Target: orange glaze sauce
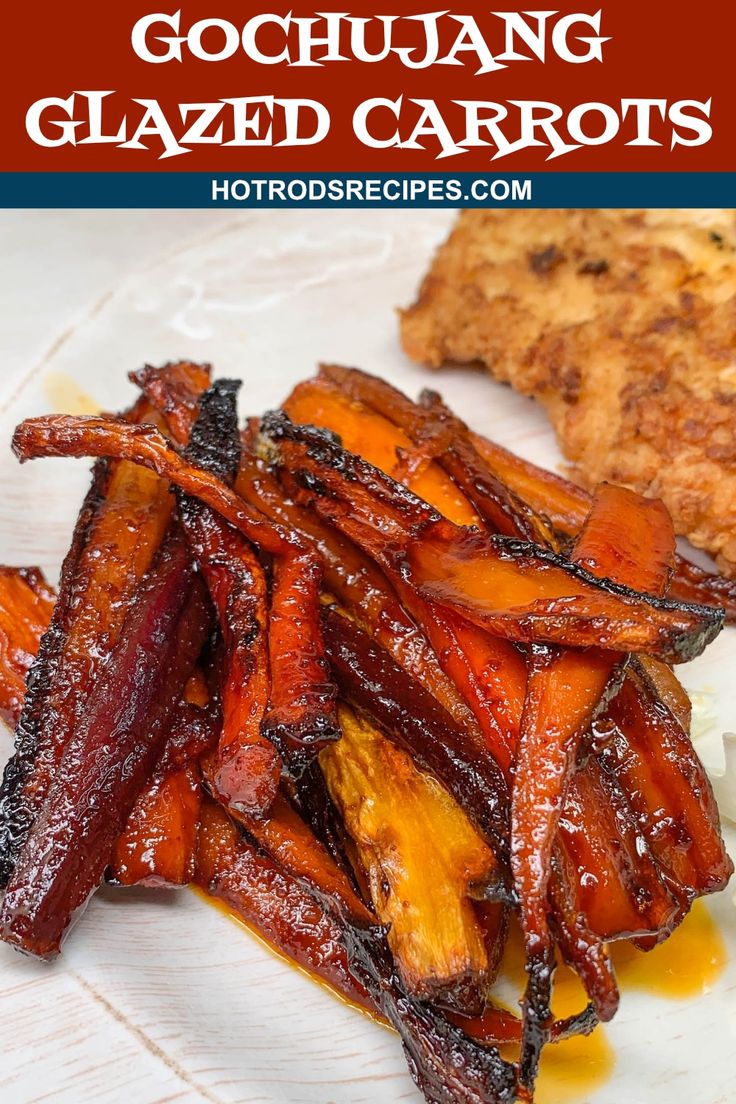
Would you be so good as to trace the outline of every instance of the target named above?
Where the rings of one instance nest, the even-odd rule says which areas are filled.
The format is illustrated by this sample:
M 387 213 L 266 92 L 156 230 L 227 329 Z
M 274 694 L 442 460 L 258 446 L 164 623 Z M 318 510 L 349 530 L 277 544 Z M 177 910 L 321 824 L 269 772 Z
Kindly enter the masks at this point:
M 672 1000 L 683 1000 L 696 996 L 715 981 L 725 968 L 728 955 L 722 937 L 704 902 L 696 901 L 686 919 L 667 941 L 648 952 L 639 951 L 628 942 L 612 943 L 610 949 L 624 1005 L 627 990 L 643 990 L 655 997 Z M 610 1077 L 615 1065 L 615 1056 L 602 1025 L 589 1036 L 572 1038 L 544 1048 L 535 1098 L 536 1104 L 566 1104 L 573 1101 L 584 1101 Z M 556 1016 L 562 1018 L 580 1011 L 587 1003 L 584 991 L 575 973 L 562 964 L 556 972 L 553 1008 Z M 522 992 L 525 982 L 523 946 L 520 931 L 513 926 L 501 970 L 501 978 L 518 992 Z M 517 1056 L 511 1051 L 504 1055 L 512 1060 Z
M 667 941 L 650 952 L 640 952 L 627 943 L 613 944 L 610 949 L 623 999 L 627 990 L 641 989 L 658 998 L 682 1000 L 696 996 L 715 981 L 727 965 L 727 951 L 719 930 L 703 902 L 696 901 L 688 917 Z M 546 1047 L 542 1058 L 535 1096 L 536 1104 L 570 1104 L 575 1101 L 587 1101 L 592 1093 L 607 1081 L 615 1068 L 615 1054 L 606 1036 L 604 1026 L 599 1026 L 590 1036 L 573 1038 Z M 387 1026 L 376 1014 L 349 1000 L 318 976 L 292 961 L 226 905 L 208 896 L 204 891 L 193 888 L 200 898 L 216 908 L 256 938 L 274 955 L 309 977 L 344 1004 L 349 1005 L 383 1026 Z M 553 1007 L 556 1017 L 562 1018 L 580 1011 L 588 1001 L 576 974 L 563 964 L 556 971 Z M 519 927 L 512 925 L 499 980 L 505 996 L 509 988 L 520 994 L 525 984 L 523 944 Z M 514 1047 L 501 1048 L 505 1058 L 512 1061 L 518 1057 Z M 513 1001 L 506 1000 L 506 1006 L 513 1009 Z
M 204 902 L 217 910 L 260 943 L 269 953 L 293 969 L 309 978 L 341 1003 L 361 1013 L 380 1025 L 390 1029 L 388 1025 L 376 1011 L 367 1008 L 356 1001 L 350 999 L 321 976 L 296 961 L 266 938 L 257 928 L 246 921 L 241 914 L 224 902 L 211 896 L 202 888 L 190 884 L 190 889 Z
M 54 411 L 75 414 L 97 414 L 101 405 L 81 389 L 73 378 L 62 372 L 48 372 L 43 380 L 42 385 L 46 400 Z
M 589 1037 L 574 1037 L 544 1048 L 535 1093 L 535 1104 L 566 1104 L 573 1101 L 587 1101 L 591 1093 L 607 1081 L 614 1069 L 615 1057 L 603 1027 L 599 1026 Z M 509 989 L 520 996 L 526 984 L 524 948 L 520 928 L 512 923 L 499 977 L 506 1006 L 515 1011 L 520 1011 L 507 996 Z M 575 973 L 562 963 L 556 970 L 553 1001 L 553 1010 L 556 1018 L 564 1018 L 582 1010 L 588 1004 L 586 995 Z M 504 1047 L 501 1052 L 510 1062 L 518 1058 L 518 1048 Z

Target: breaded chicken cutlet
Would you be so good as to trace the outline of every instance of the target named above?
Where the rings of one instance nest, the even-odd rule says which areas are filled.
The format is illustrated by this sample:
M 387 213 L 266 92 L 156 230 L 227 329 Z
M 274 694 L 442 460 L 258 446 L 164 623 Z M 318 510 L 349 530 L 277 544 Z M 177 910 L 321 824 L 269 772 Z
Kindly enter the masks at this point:
M 413 360 L 435 367 L 448 364 L 481 363 L 499 380 L 544 403 L 564 453 L 573 463 L 580 481 L 589 487 L 603 480 L 623 483 L 645 494 L 661 497 L 673 515 L 677 532 L 712 554 L 725 574 L 736 575 L 736 211 L 510 210 L 463 212 L 447 242 L 438 250 L 415 304 L 401 314 L 403 348 Z

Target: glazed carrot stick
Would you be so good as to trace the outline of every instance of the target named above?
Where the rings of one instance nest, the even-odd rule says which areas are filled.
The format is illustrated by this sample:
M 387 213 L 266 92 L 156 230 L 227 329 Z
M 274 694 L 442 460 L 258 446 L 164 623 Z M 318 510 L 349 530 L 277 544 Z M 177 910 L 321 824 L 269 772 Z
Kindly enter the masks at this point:
M 718 810 L 709 779 L 687 735 L 671 712 L 657 697 L 644 671 L 635 663 L 619 693 L 608 706 L 606 715 L 600 719 L 608 738 L 600 754 L 603 764 L 626 790 L 644 836 L 666 875 L 689 898 L 720 890 L 726 885 L 733 869 L 722 838 Z
M 553 942 L 547 919 L 552 850 L 565 801 L 570 774 L 574 770 L 581 742 L 623 657 L 597 649 L 563 651 L 538 646 L 531 651 L 529 686 L 521 727 L 512 800 L 512 870 L 521 908 L 521 919 L 527 953 L 529 978 L 525 1003 L 525 1026 L 521 1065 L 521 1082 L 528 1094 L 536 1077 L 539 1058 L 552 1018 L 550 1003 L 554 962 Z M 666 590 L 674 560 L 675 540 L 671 520 L 663 505 L 618 487 L 603 484 L 594 497 L 591 512 L 573 548 L 570 558 L 598 574 L 628 585 L 636 583 L 649 593 L 662 594 Z
M 375 1006 L 366 989 L 352 974 L 340 922 L 328 913 L 300 882 L 243 836 L 220 806 L 206 798 L 201 814 L 194 880 L 208 895 L 222 902 L 278 950 L 325 982 L 349 1000 L 373 1010 Z
M 211 626 L 203 585 L 196 575 L 184 538 L 173 530 L 135 594 L 109 663 L 96 681 L 81 720 L 64 749 L 59 767 L 16 863 L 0 911 L 0 938 L 38 957 L 51 958 L 59 952 L 63 937 L 100 881 L 111 852 L 138 795 L 149 778 L 165 742 L 171 717 Z
M 691 606 L 656 599 L 596 578 L 584 569 L 536 546 L 453 526 L 426 503 L 363 460 L 343 450 L 321 430 L 294 426 L 284 414 L 265 417 L 263 431 L 278 450 L 282 467 L 288 467 L 293 477 L 305 483 L 303 498 L 376 559 L 384 569 L 412 584 L 422 597 L 456 610 L 466 619 L 518 643 L 546 642 L 577 646 L 597 645 L 617 650 L 641 651 L 678 663 L 699 654 L 722 628 L 723 614 L 711 607 Z
M 584 522 L 592 500 L 590 493 L 572 482 L 522 459 L 500 446 L 477 434 L 473 434 L 472 439 L 476 449 L 493 472 L 533 509 L 543 512 L 560 532 L 574 537 Z M 678 601 L 724 607 L 729 624 L 736 618 L 736 581 L 708 571 L 691 562 L 681 555 L 676 555 L 675 572 L 668 593 Z M 431 398 L 430 404 L 437 405 Z
M 54 778 L 63 749 L 73 731 L 97 677 L 119 635 L 128 602 L 157 551 L 170 517 L 173 504 L 166 481 L 134 464 L 122 460 L 95 464 L 90 488 L 78 518 L 70 548 L 63 565 L 57 601 L 49 630 L 44 636 L 29 677 L 28 690 L 16 734 L 16 750 L 5 770 L 0 796 L 0 885 L 7 881 L 19 851 Z M 157 418 L 154 409 L 142 399 L 126 417 L 130 426 Z
M 476 721 L 453 684 L 443 671 L 426 637 L 401 603 L 384 573 L 353 544 L 330 527 L 324 524 L 310 511 L 294 503 L 266 467 L 244 449 L 236 489 L 250 504 L 259 508 L 275 521 L 300 533 L 304 538 L 313 542 L 322 559 L 325 587 L 344 609 L 383 647 L 390 651 L 395 661 L 420 681 L 460 724 L 473 729 Z
M 148 426 L 127 426 L 110 418 L 56 416 L 43 419 L 30 419 L 18 427 L 14 436 L 16 453 L 22 460 L 45 455 L 85 456 L 102 455 L 122 457 L 158 472 L 187 494 L 197 498 L 216 511 L 262 551 L 285 561 L 277 566 L 272 603 L 273 619 L 280 635 L 279 667 L 272 666 L 272 698 L 267 723 L 271 736 L 290 748 L 298 762 L 315 753 L 322 744 L 338 737 L 334 696 L 324 663 L 319 616 L 320 565 L 311 549 L 294 532 L 286 531 L 246 505 L 243 500 L 217 478 L 197 468 L 179 455 L 155 428 Z M 298 707 L 294 709 L 290 679 L 297 668 L 301 673 Z
M 265 573 L 249 543 L 211 508 L 189 495 L 179 494 L 179 507 L 182 524 L 216 609 L 224 646 L 221 695 L 223 719 L 214 780 L 215 793 L 229 806 L 257 815 L 265 814 L 276 796 L 283 764 L 275 745 L 261 731 L 270 695 L 268 600 Z M 186 458 L 227 485 L 233 483 L 240 461 L 240 440 L 236 403 L 239 384 L 220 379 L 201 398 L 190 430 Z

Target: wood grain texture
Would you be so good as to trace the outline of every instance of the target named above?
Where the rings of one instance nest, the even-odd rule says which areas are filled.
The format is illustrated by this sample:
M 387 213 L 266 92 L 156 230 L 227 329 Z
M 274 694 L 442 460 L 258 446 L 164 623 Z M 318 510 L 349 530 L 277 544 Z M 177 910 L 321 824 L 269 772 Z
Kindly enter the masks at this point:
M 417 1100 L 394 1036 L 336 1000 L 294 969 L 282 963 L 240 927 L 189 892 L 104 891 L 99 893 L 65 946 L 61 962 L 49 969 L 0 947 L 0 1024 L 4 1058 L 0 1072 L 0 1100 L 15 1104 L 193 1104 L 198 1101 L 232 1104 L 391 1104 Z M 214 362 L 219 374 L 243 377 L 242 410 L 253 413 L 277 405 L 296 381 L 312 372 L 319 359 L 358 364 L 414 394 L 424 385 L 436 386 L 471 425 L 535 461 L 554 466 L 561 461 L 544 418 L 530 402 L 469 371 L 431 377 L 405 362 L 399 348 L 393 308 L 409 302 L 431 251 L 449 227 L 449 213 L 333 211 L 214 215 L 194 241 L 176 242 L 109 293 L 88 285 L 90 307 L 70 306 L 62 340 L 1 383 L 0 442 L 7 442 L 17 420 L 52 408 L 44 381 L 48 373 L 68 378 L 102 407 L 116 409 L 130 400 L 129 369 L 185 356 Z M 703 998 L 678 1004 L 626 991 L 621 1014 L 607 1030 L 617 1056 L 615 1076 L 584 1104 L 725 1104 L 732 1101 L 732 1021 L 736 989 L 736 914 L 729 892 L 711 904 L 732 955 L 728 970 Z M 0 448 L 0 563 L 38 563 L 55 578 L 88 477 L 85 462 L 40 461 L 18 469 L 7 448 Z M 710 728 L 701 749 L 709 763 L 718 766 L 720 731 L 734 726 L 732 684 L 736 658 L 736 630 L 728 630 L 703 658 L 684 669 L 685 680 L 709 702 Z M 100 271 L 90 258 L 106 245 L 104 235 L 81 234 L 81 224 L 58 213 L 55 242 L 79 270 Z M 3 277 L 26 286 L 25 310 L 40 312 L 53 289 L 44 285 L 39 255 L 49 238 L 30 233 L 31 261 Z M 11 741 L 1 734 L 0 755 L 5 758 Z

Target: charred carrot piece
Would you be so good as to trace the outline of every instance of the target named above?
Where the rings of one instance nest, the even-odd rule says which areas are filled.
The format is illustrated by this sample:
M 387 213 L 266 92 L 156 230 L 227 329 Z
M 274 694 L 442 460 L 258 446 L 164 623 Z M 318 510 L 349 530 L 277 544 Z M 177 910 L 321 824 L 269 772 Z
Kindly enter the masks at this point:
M 307 542 L 302 553 L 297 551 L 288 559 L 278 559 L 273 566 L 272 596 L 268 634 L 268 664 L 270 668 L 270 696 L 265 718 L 261 715 L 263 734 L 259 741 L 253 731 L 249 739 L 251 747 L 259 744 L 264 776 L 270 776 L 270 791 L 272 796 L 277 778 L 278 760 L 267 761 L 267 743 L 278 745 L 292 768 L 301 769 L 317 748 L 338 737 L 334 689 L 325 666 L 322 640 L 315 620 L 322 574 L 320 562 L 311 552 Z M 186 440 L 199 410 L 191 388 L 172 386 L 170 378 L 143 373 L 136 378 L 146 394 L 165 414 L 178 440 Z M 235 477 L 230 472 L 214 471 L 226 482 L 231 483 Z M 210 454 L 216 458 L 220 455 L 215 442 L 222 435 L 215 433 Z M 252 505 L 260 512 L 263 504 L 251 498 Z M 254 578 L 256 564 L 247 569 Z M 270 792 L 267 785 L 264 789 L 264 801 Z M 261 656 L 261 666 L 265 671 L 265 658 Z M 190 446 L 189 459 L 196 459 Z M 232 441 L 232 426 L 227 430 Z
M 472 438 L 476 449 L 494 473 L 533 509 L 546 514 L 555 528 L 569 536 L 575 536 L 583 524 L 590 508 L 591 494 L 572 482 L 522 459 L 502 447 L 477 434 L 473 434 Z M 679 554 L 675 560 L 675 572 L 668 593 L 679 601 L 724 608 L 729 624 L 736 618 L 736 581 L 708 571 L 691 562 Z
M 78 518 L 70 549 L 63 564 L 58 597 L 48 632 L 44 636 L 29 676 L 27 694 L 16 734 L 16 750 L 5 770 L 0 796 L 0 884 L 6 882 L 24 840 L 54 778 L 62 751 L 83 711 L 90 692 L 117 639 L 129 601 L 157 551 L 170 518 L 173 502 L 165 481 L 131 463 L 100 461 L 94 468 L 92 483 Z M 156 420 L 155 410 L 142 399 L 127 416 L 130 423 Z
M 351 973 L 342 927 L 295 878 L 243 836 L 219 805 L 206 798 L 201 813 L 194 881 L 210 896 L 222 902 L 277 950 L 329 985 L 342 996 L 373 1011 L 375 1006 L 366 989 Z
M 422 595 L 456 610 L 472 622 L 519 643 L 547 642 L 574 647 L 594 647 L 651 654 L 672 663 L 684 662 L 700 654 L 719 633 L 723 624 L 723 610 L 652 598 L 615 583 L 597 580 L 587 570 L 559 559 L 534 545 L 468 533 L 447 540 L 426 538 L 407 547 L 405 562 Z
M 284 404 L 284 410 L 295 424 L 308 424 L 322 427 L 337 435 L 347 451 L 367 459 L 380 470 L 402 481 L 410 482 L 413 491 L 459 525 L 477 524 L 480 520 L 465 496 L 441 467 L 422 455 L 417 466 L 412 465 L 411 458 L 416 451 L 412 438 L 389 419 L 358 402 L 324 377 L 320 376 L 297 385 Z
M 338 738 L 334 696 L 324 663 L 319 616 L 319 590 L 320 566 L 311 549 L 293 532 L 286 531 L 246 505 L 236 493 L 212 475 L 195 467 L 179 455 L 154 427 L 128 426 L 109 418 L 58 416 L 29 420 L 18 427 L 14 436 L 16 453 L 21 460 L 45 455 L 84 456 L 104 455 L 127 458 L 162 475 L 187 494 L 197 498 L 216 511 L 262 551 L 289 562 L 277 564 L 271 611 L 282 645 L 278 669 L 272 664 L 272 700 L 266 724 L 272 737 L 292 745 L 297 760 L 315 753 L 324 743 Z M 289 680 L 301 663 L 304 670 L 300 680 L 299 709 L 295 712 L 290 701 L 292 686 Z
M 19 718 L 25 694 L 26 675 L 36 655 L 42 635 L 48 627 L 56 596 L 38 568 L 17 568 L 1 566 L 0 571 L 0 717 L 14 726 Z
M 412 1078 L 427 1100 L 436 1104 L 452 1101 L 461 1104 L 511 1104 L 514 1099 L 514 1067 L 503 1059 L 493 1045 L 481 1045 L 430 1005 L 414 1000 L 407 995 L 394 969 L 385 939 L 377 928 L 362 930 L 353 927 L 347 933 L 350 949 L 351 970 L 367 988 L 386 1020 L 399 1033 Z
M 0 938 L 41 959 L 56 956 L 66 931 L 100 881 L 114 843 L 123 828 L 137 796 L 150 775 L 166 738 L 170 719 L 209 630 L 210 616 L 203 587 L 195 572 L 184 537 L 173 532 L 138 589 L 108 664 L 98 677 L 84 713 L 65 748 L 57 772 L 16 863 L 0 912 Z
M 456 722 L 474 728 L 476 722 L 453 684 L 443 671 L 427 639 L 400 602 L 390 582 L 377 566 L 354 545 L 333 529 L 325 525 L 311 512 L 293 502 L 273 476 L 261 463 L 244 451 L 236 487 L 242 497 L 284 526 L 295 530 L 314 543 L 322 558 L 325 588 L 338 602 L 380 645 L 390 651 L 396 661 L 418 679 L 448 711 Z
M 21 462 L 45 456 L 86 457 L 106 457 L 126 460 L 156 473 L 186 493 L 201 500 L 220 514 L 249 540 L 269 554 L 281 555 L 301 546 L 298 539 L 249 508 L 234 492 L 217 478 L 191 464 L 179 454 L 156 427 L 149 424 L 129 425 L 115 418 L 92 416 L 57 415 L 26 420 L 18 426 L 14 435 L 14 450 Z
M 218 615 L 224 646 L 221 696 L 223 723 L 218 748 L 214 785 L 217 795 L 232 808 L 258 815 L 265 814 L 275 797 L 282 771 L 281 758 L 274 744 L 261 733 L 269 699 L 268 613 L 266 582 L 263 569 L 254 553 L 242 537 L 211 512 L 198 518 L 182 503 L 182 513 L 192 548 L 200 565 Z
M 267 415 L 262 424 L 265 437 L 272 441 L 279 454 L 279 462 L 305 483 L 304 498 L 377 560 L 383 568 L 413 584 L 423 598 L 456 610 L 467 620 L 518 643 L 550 642 L 571 646 L 594 646 L 653 654 L 677 663 L 698 655 L 723 627 L 723 611 L 656 599 L 606 581 L 536 545 L 455 527 L 410 491 L 358 457 L 345 452 L 329 434 L 311 427 L 295 427 L 284 414 Z
M 722 607 L 725 611 L 727 623 L 732 624 L 736 621 L 736 580 L 716 573 L 710 572 L 678 554 L 676 558 L 675 573 L 668 592 L 670 596 L 681 601 Z
M 502 864 L 508 860 L 508 794 L 505 780 L 500 769 L 481 744 L 474 744 L 465 731 L 458 728 L 438 703 L 359 628 L 333 610 L 325 611 L 325 630 L 329 658 L 341 690 L 358 709 L 366 713 L 383 733 L 406 750 L 420 769 L 432 774 L 450 793 L 489 842 Z
M 328 912 L 281 865 L 255 848 L 239 833 L 222 809 L 212 802 L 205 802 L 201 818 L 196 881 L 209 895 L 221 901 L 278 950 L 327 983 L 342 996 L 375 1012 L 398 1031 L 407 1054 L 411 1075 L 430 1100 L 439 1102 L 451 1099 L 468 1104 L 512 1104 L 513 1070 L 491 1047 L 480 1045 L 434 1010 L 408 997 L 396 976 L 380 929 L 347 924 Z
M 159 367 L 147 365 L 142 369 L 130 374 L 130 380 L 139 387 L 150 404 L 163 416 L 168 431 L 174 441 L 182 446 L 188 443 L 191 430 L 199 412 L 199 399 L 211 384 L 211 366 L 179 362 Z
M 334 365 L 321 365 L 320 376 L 356 401 L 385 416 L 409 435 L 415 446 L 415 451 L 402 457 L 402 470 L 391 472 L 403 482 L 414 482 L 420 465 L 435 461 L 447 472 L 491 532 L 547 544 L 553 541 L 553 531 L 547 519 L 536 513 L 521 499 L 514 495 L 485 463 L 473 444 L 468 427 L 437 398 L 437 403 L 423 406 L 415 403 L 387 382 L 362 371 Z
M 317 618 L 320 604 L 321 565 L 312 553 L 275 560 L 270 612 L 269 657 L 271 673 L 271 694 L 263 730 L 297 772 L 325 745 L 338 739 L 340 734 L 336 711 L 337 693 L 326 661 L 324 643 Z
M 221 689 L 223 722 L 213 783 L 218 796 L 229 806 L 257 815 L 265 814 L 275 798 L 281 774 L 281 758 L 274 744 L 262 734 L 262 726 L 268 705 L 270 689 L 268 645 L 268 600 L 265 573 L 250 545 L 212 509 L 189 495 L 178 495 L 181 521 L 216 609 L 225 650 Z M 185 456 L 189 461 L 230 485 L 234 480 L 240 460 L 240 441 L 236 404 L 239 383 L 225 380 L 216 381 L 200 400 Z
M 574 769 L 581 741 L 613 677 L 617 662 L 616 654 L 593 648 L 580 652 L 537 647 L 531 650 L 528 693 L 521 727 L 512 800 L 512 871 L 519 900 L 528 962 L 528 984 L 525 1002 L 525 1028 L 521 1065 L 521 1083 L 526 1093 L 531 1094 L 541 1052 L 551 1021 L 550 999 L 554 961 L 553 942 L 547 921 L 549 881 L 552 851 L 571 773 Z M 666 589 L 674 561 L 675 539 L 670 516 L 659 501 L 646 500 L 622 488 L 605 485 L 597 490 L 590 513 L 572 551 L 571 559 L 595 573 L 623 584 L 637 583 L 648 592 L 661 595 Z
M 722 839 L 719 816 L 709 779 L 688 737 L 666 705 L 659 701 L 643 670 L 635 662 L 629 676 L 601 719 L 608 740 L 599 755 L 605 767 L 625 789 L 643 834 L 667 877 L 690 898 L 724 888 L 733 869 Z
M 485 1045 L 495 1047 L 520 1044 L 521 1040 L 521 1021 L 519 1017 L 499 1006 L 489 1003 L 479 1016 L 469 1017 L 450 1012 L 446 1013 L 448 1019 L 473 1039 Z M 588 1005 L 582 1012 L 565 1019 L 553 1021 L 550 1032 L 550 1042 L 557 1043 L 578 1035 L 588 1036 L 600 1022 L 592 1006 Z
M 108 881 L 121 886 L 142 885 L 150 887 L 170 887 L 186 885 L 193 880 L 202 797 L 201 780 L 198 759 L 216 744 L 219 726 L 214 710 L 193 704 L 187 693 L 174 714 L 164 751 L 151 778 L 139 795 L 123 829 L 115 844 L 106 877 Z

